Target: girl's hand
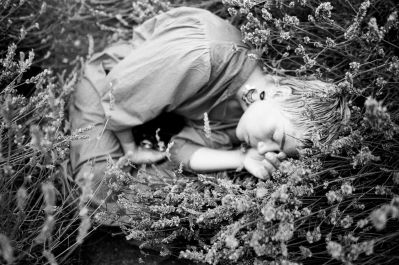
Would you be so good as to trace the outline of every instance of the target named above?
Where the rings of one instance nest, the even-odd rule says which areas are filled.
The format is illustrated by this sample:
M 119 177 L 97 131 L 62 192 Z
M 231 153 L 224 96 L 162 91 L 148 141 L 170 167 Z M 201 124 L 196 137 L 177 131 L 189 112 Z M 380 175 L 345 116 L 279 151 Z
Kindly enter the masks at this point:
M 122 144 L 122 148 L 125 155 L 124 158 L 130 161 L 135 164 L 148 164 L 157 162 L 162 160 L 166 158 L 166 154 L 165 152 L 161 152 L 150 149 L 139 147 L 133 142 L 129 143 L 126 143 Z
M 250 173 L 256 177 L 262 179 L 268 179 L 275 170 L 277 170 L 282 160 L 286 158 L 285 154 L 281 152 L 280 153 L 268 152 L 264 154 L 260 154 L 256 149 L 251 148 L 246 151 L 243 163 L 244 168 Z
M 162 160 L 166 158 L 166 152 L 160 152 L 155 150 L 138 147 L 136 150 L 132 151 L 128 151 L 125 155 L 127 159 L 136 164 L 148 164 L 155 163 Z

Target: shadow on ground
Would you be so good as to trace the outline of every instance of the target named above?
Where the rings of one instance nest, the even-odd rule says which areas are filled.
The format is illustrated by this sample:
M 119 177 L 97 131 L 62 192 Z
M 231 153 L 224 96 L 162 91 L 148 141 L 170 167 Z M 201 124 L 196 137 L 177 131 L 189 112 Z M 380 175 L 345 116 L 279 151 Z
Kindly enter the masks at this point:
M 111 231 L 111 229 L 103 228 L 99 228 L 93 232 L 75 252 L 73 265 L 137 265 L 141 264 L 156 265 L 184 265 L 193 264 L 193 261 L 178 259 L 177 256 L 161 257 L 157 252 L 148 250 L 142 251 L 136 246 L 129 244 L 121 233 L 116 231 Z

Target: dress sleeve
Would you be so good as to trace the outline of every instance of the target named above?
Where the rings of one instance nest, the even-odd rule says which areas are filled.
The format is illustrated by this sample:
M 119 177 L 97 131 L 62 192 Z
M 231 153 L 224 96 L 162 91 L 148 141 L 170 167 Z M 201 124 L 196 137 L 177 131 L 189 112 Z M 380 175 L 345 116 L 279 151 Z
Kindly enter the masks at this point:
M 186 170 L 191 170 L 190 165 L 190 161 L 192 154 L 200 148 L 205 147 L 209 148 L 218 149 L 229 150 L 233 148 L 235 140 L 234 137 L 235 129 L 224 130 L 220 130 L 212 131 L 210 139 L 204 133 L 202 128 L 198 128 L 189 126 L 185 126 L 181 132 L 172 138 L 172 140 L 174 143 L 170 151 L 171 155 L 171 159 L 174 163 L 178 164 L 182 163 Z
M 184 41 L 185 35 L 176 28 L 165 35 L 146 41 L 136 48 L 110 71 L 106 78 L 105 89 L 101 92 L 102 104 L 107 120 L 107 129 L 118 131 L 140 125 L 154 118 L 164 111 L 172 111 L 202 88 L 209 81 L 211 68 L 209 56 L 209 50 L 203 43 L 188 40 Z M 193 30 L 191 34 L 197 34 Z

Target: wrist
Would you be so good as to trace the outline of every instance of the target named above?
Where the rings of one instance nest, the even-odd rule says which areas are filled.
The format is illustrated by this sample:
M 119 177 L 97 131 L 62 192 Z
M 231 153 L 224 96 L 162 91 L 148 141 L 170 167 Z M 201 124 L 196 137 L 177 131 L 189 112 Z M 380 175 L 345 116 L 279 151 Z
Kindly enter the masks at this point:
M 238 158 L 239 163 L 238 167 L 236 169 L 237 172 L 242 171 L 244 169 L 245 165 L 246 153 L 247 151 L 245 147 L 241 146 L 240 149 L 236 150 L 238 151 L 239 160 Z

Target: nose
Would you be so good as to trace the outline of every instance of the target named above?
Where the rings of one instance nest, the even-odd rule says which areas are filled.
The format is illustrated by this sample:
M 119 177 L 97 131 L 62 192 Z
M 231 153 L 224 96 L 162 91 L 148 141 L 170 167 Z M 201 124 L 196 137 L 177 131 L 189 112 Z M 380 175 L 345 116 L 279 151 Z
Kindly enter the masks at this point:
M 257 145 L 257 150 L 260 155 L 263 155 L 268 152 L 281 152 L 280 147 L 276 142 L 268 141 L 269 142 L 260 141 Z

